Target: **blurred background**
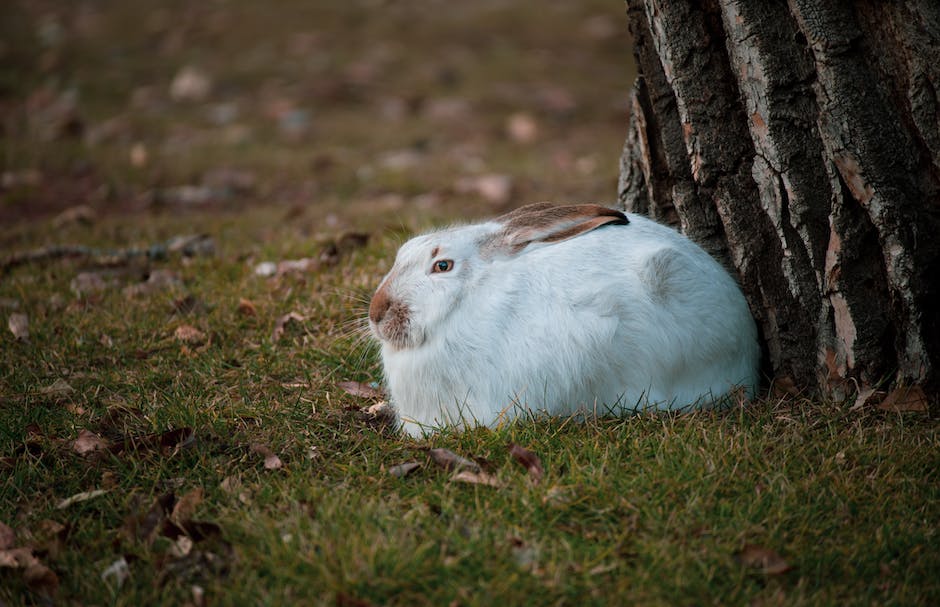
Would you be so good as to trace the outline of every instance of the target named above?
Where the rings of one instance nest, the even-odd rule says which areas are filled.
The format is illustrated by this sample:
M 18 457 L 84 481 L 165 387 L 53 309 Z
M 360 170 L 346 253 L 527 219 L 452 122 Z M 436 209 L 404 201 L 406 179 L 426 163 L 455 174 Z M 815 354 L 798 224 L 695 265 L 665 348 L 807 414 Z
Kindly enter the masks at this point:
M 0 10 L 0 108 L 3 141 L 0 222 L 6 230 L 66 212 L 76 215 L 230 213 L 261 205 L 283 207 L 288 218 L 308 213 L 356 222 L 356 217 L 446 217 L 491 214 L 534 200 L 613 202 L 617 164 L 627 124 L 627 95 L 635 74 L 623 5 L 616 1 L 477 0 L 466 3 L 425 0 L 211 1 L 101 0 L 72 1 L 6 0 Z

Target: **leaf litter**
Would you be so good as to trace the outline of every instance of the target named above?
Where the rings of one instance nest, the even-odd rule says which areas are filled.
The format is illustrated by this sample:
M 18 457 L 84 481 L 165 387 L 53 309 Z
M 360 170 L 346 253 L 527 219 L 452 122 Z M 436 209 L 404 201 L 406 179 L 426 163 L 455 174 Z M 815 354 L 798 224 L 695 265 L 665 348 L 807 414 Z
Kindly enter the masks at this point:
M 108 442 L 96 434 L 86 429 L 81 429 L 77 438 L 72 443 L 72 449 L 80 455 L 86 455 L 98 450 L 105 450 L 108 446 Z
M 60 510 L 68 508 L 75 504 L 91 500 L 104 495 L 110 492 L 106 489 L 95 489 L 78 493 L 62 500 L 57 504 L 56 508 Z
M 279 457 L 266 445 L 259 443 L 254 443 L 250 446 L 251 452 L 259 454 L 264 458 L 264 468 L 267 470 L 276 470 L 283 467 L 283 463 Z
M 509 446 L 509 451 L 514 460 L 525 468 L 526 468 L 533 483 L 536 484 L 540 483 L 544 474 L 544 470 L 540 458 L 533 452 L 514 443 Z
M 169 542 L 169 547 L 155 560 L 159 572 L 158 581 L 162 584 L 174 578 L 184 580 L 202 579 L 210 575 L 219 575 L 227 572 L 234 553 L 232 546 L 223 536 L 220 526 L 213 522 L 197 520 L 193 518 L 204 496 L 203 487 L 196 487 L 178 499 L 172 490 L 156 497 L 147 510 L 128 515 L 122 528 L 122 535 L 128 540 L 142 542 L 148 549 L 157 547 L 156 539 L 161 538 Z M 119 558 L 112 566 L 121 567 Z
M 381 399 L 385 398 L 384 390 L 380 388 L 377 384 L 352 381 L 345 381 L 335 384 L 349 395 L 356 397 L 375 399 Z
M 10 315 L 8 319 L 8 327 L 16 340 L 21 341 L 29 341 L 29 320 L 26 314 L 17 312 Z
M 758 570 L 765 575 L 780 575 L 791 570 L 792 566 L 774 550 L 755 544 L 746 544 L 735 556 L 739 563 L 749 568 Z

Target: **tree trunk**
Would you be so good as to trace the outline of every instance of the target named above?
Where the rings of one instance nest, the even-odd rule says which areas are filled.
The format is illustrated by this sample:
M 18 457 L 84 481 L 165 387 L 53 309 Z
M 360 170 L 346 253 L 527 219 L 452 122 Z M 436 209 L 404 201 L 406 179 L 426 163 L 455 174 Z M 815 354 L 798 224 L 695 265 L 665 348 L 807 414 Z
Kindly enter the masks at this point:
M 621 163 L 619 198 L 623 207 L 674 224 L 736 270 L 766 344 L 767 369 L 779 381 L 837 398 L 891 383 L 936 397 L 940 367 L 940 66 L 940 3 L 935 0 L 705 0 L 626 0 L 640 75 L 633 90 L 630 128 Z

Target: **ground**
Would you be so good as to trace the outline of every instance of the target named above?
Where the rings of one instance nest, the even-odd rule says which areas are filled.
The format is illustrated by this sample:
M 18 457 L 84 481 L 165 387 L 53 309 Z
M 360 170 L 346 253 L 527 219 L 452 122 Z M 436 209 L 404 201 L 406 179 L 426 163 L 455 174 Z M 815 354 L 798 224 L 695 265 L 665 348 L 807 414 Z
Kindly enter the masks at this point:
M 0 105 L 3 143 L 0 197 L 0 418 L 0 604 L 196 604 L 934 604 L 939 600 L 940 430 L 928 414 L 815 401 L 777 389 L 724 412 L 583 421 L 550 418 L 413 440 L 392 434 L 369 409 L 381 400 L 378 355 L 362 331 L 368 299 L 404 238 L 428 226 L 496 214 L 530 201 L 613 202 L 632 71 L 623 7 L 617 2 L 544 3 L 531 1 L 431 2 L 40 2 L 19 0 L 0 8 Z

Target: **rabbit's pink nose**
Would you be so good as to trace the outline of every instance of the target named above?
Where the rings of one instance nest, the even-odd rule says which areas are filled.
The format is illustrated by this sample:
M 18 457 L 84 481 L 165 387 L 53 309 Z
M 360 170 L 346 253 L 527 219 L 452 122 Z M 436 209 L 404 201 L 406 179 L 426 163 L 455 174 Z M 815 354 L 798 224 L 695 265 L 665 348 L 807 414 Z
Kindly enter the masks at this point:
M 391 299 L 384 284 L 375 293 L 370 303 L 369 312 L 369 317 L 371 321 L 377 324 L 381 322 L 391 305 Z

